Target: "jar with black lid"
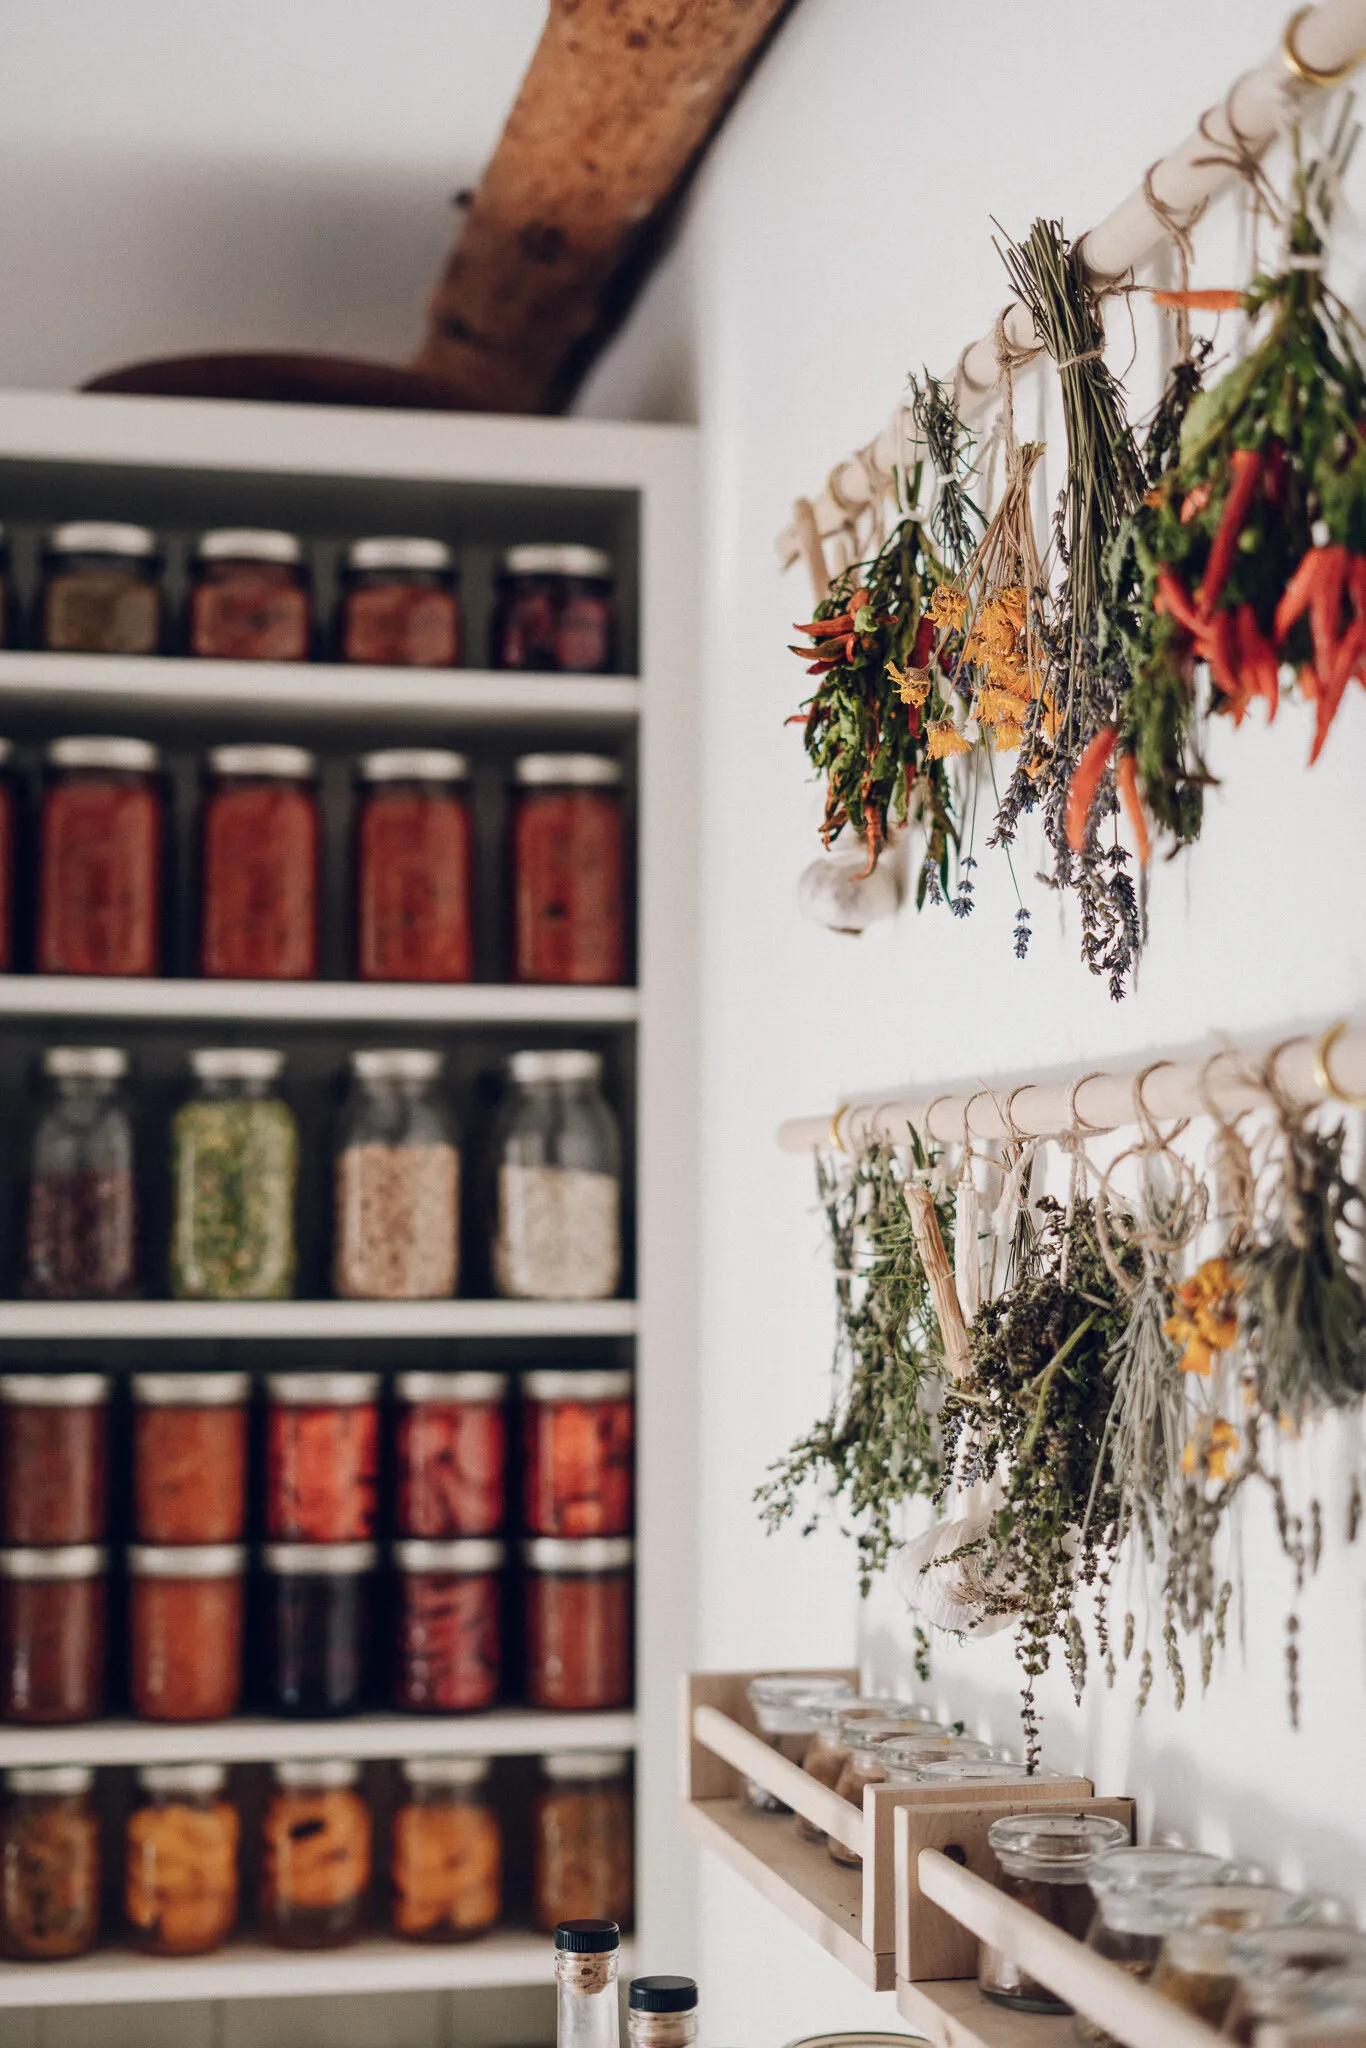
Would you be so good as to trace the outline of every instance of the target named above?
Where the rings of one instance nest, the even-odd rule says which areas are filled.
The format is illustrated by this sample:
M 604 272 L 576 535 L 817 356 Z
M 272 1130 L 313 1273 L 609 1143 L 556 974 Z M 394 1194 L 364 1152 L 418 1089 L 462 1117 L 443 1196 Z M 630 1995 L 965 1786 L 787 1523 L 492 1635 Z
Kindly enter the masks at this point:
M 55 526 L 48 534 L 43 556 L 42 645 L 50 651 L 138 655 L 157 653 L 161 630 L 160 561 L 155 533 L 142 526 L 117 522 L 79 521 Z
M 616 631 L 612 558 L 600 549 L 578 545 L 536 544 L 511 547 L 502 558 L 492 629 L 493 664 L 500 669 L 603 673 L 615 666 Z
M 364 538 L 349 546 L 342 571 L 341 656 L 345 662 L 401 666 L 453 666 L 460 660 L 462 620 L 457 574 L 450 548 L 438 539 L 396 536 Z
M 262 1689 L 267 1710 L 285 1716 L 309 1718 L 343 1716 L 360 1710 L 366 1690 L 366 1662 L 370 1639 L 370 1595 L 377 1554 L 375 1545 L 367 1542 L 267 1544 L 263 1549 L 265 1640 Z
M 223 529 L 203 533 L 196 549 L 189 609 L 189 652 L 196 657 L 241 660 L 292 661 L 308 659 L 311 615 L 308 577 L 298 537 L 276 530 Z

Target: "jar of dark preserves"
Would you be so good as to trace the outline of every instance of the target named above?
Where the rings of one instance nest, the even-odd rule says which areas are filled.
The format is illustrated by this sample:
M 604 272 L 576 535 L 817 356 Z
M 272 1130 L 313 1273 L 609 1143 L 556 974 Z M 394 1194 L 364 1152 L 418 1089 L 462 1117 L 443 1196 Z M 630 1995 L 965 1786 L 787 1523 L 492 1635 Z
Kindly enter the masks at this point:
M 311 623 L 309 588 L 300 542 L 293 534 L 269 530 L 225 529 L 204 533 L 197 546 L 189 608 L 189 651 L 193 656 L 239 660 L 298 661 L 308 658 Z
M 1117 1820 L 1093 1813 L 1011 1814 L 991 1823 L 987 1838 L 1000 1866 L 1000 1889 L 1079 1941 L 1085 1940 L 1095 1909 L 1088 1881 L 1092 1867 L 1101 1855 L 1129 1842 L 1129 1828 Z M 1065 2013 L 1072 2009 L 1004 1952 L 983 1941 L 979 1952 L 978 1981 L 983 1994 L 993 2002 L 1023 2011 Z
M 383 665 L 444 667 L 458 664 L 461 651 L 461 610 L 458 581 L 450 548 L 438 540 L 418 537 L 375 537 L 357 541 L 348 548 L 342 574 L 341 654 L 346 662 Z
M 396 1437 L 398 1531 L 405 1537 L 444 1538 L 491 1535 L 503 1527 L 506 1511 L 506 1375 L 493 1372 L 412 1372 L 399 1373 L 394 1387 L 398 1406 Z
M 392 1820 L 390 1866 L 392 1932 L 403 1939 L 435 1943 L 462 1941 L 487 1931 L 497 1923 L 502 1913 L 502 1829 L 489 1789 L 490 1763 L 485 1756 L 413 1758 L 400 1764 L 401 1790 Z
M 346 1544 L 371 1537 L 376 1525 L 378 1470 L 378 1375 L 374 1373 L 292 1371 L 267 1376 L 266 1530 L 270 1539 L 318 1544 Z
M 272 1781 L 261 1824 L 260 1921 L 262 1935 L 270 1942 L 288 1949 L 322 1949 L 342 1946 L 356 1938 L 365 1925 L 372 1874 L 372 1825 L 369 1805 L 359 1785 L 359 1765 L 339 1758 L 278 1761 L 272 1768 Z
M 12 742 L 0 737 L 0 973 L 11 972 L 14 962 L 15 862 L 16 852 L 16 808 Z
M 121 1086 L 129 1067 L 126 1053 L 114 1047 L 49 1047 L 42 1066 L 52 1094 L 34 1134 L 27 1206 L 24 1292 L 37 1298 L 63 1300 L 110 1299 L 130 1295 L 136 1284 L 139 1246 L 132 1122 Z
M 628 1705 L 632 1692 L 632 1542 L 621 1538 L 597 1538 L 578 1541 L 537 1538 L 524 1543 L 526 1688 L 529 1702 L 536 1707 L 586 1711 Z
M 494 665 L 503 669 L 604 673 L 615 666 L 616 625 L 611 557 L 598 549 L 574 545 L 522 545 L 510 549 L 503 555 L 493 622 Z
M 357 972 L 360 979 L 374 981 L 464 982 L 473 976 L 472 827 L 468 788 L 469 763 L 463 754 L 435 748 L 386 749 L 363 756 L 359 764 L 360 797 L 356 841 L 357 903 Z
M 101 1882 L 99 1825 L 92 1799 L 94 1772 L 84 1765 L 14 1768 L 4 1773 L 4 1806 L 0 1821 L 0 1955 L 19 1961 L 57 1961 L 83 1954 L 93 1946 L 99 1930 Z
M 158 651 L 161 631 L 160 565 L 155 534 L 145 527 L 113 522 L 81 521 L 52 528 L 44 551 L 42 604 L 43 646 L 50 651 L 150 656 Z
M 393 1545 L 397 1580 L 397 1645 L 394 1704 L 405 1711 L 453 1712 L 485 1709 L 495 1703 L 500 1689 L 502 1662 L 500 1575 L 505 1561 L 502 1543 L 486 1539 L 430 1540 L 404 1540 Z
M 205 1954 L 220 1948 L 234 1928 L 238 1907 L 240 1822 L 237 1808 L 228 1794 L 226 1766 L 215 1762 L 193 1762 L 145 1767 L 137 1773 L 137 1796 L 125 1826 L 124 1910 L 132 1945 L 147 1954 L 170 1956 Z
M 633 1376 L 629 1370 L 540 1370 L 523 1374 L 520 1381 L 523 1421 L 523 1524 L 529 1534 L 562 1537 L 615 1536 L 630 1533 L 633 1517 L 633 1447 L 634 1425 Z
M 211 750 L 208 762 L 210 780 L 202 814 L 202 870 L 201 971 L 207 978 L 304 979 L 316 976 L 318 965 L 319 863 L 320 828 L 315 756 L 304 748 L 284 745 L 230 745 Z
M 101 1541 L 106 1534 L 108 1377 L 97 1370 L 14 1374 L 0 1377 L 0 1535 L 7 1546 L 83 1545 Z
M 364 1702 L 367 1657 L 370 1640 L 370 1593 L 377 1552 L 370 1543 L 282 1543 L 263 1547 L 265 1634 L 264 1695 L 269 1712 L 306 1718 L 342 1716 L 358 1711 Z
M 533 754 L 519 758 L 513 771 L 516 787 L 511 826 L 513 906 L 512 973 L 516 981 L 550 984 L 610 984 L 622 981 L 625 970 L 625 831 L 621 799 L 622 765 L 611 757 L 587 754 Z
M 245 1553 L 241 1546 L 227 1543 L 196 1546 L 130 1545 L 128 1552 L 130 1623 L 129 1684 L 134 1712 L 142 1718 L 164 1721 L 206 1721 L 227 1718 L 238 1705 L 242 1680 L 243 1584 Z
M 132 1377 L 133 1423 L 133 1507 L 135 1536 L 144 1543 L 167 1545 L 231 1544 L 243 1535 L 246 1515 L 248 1374 L 240 1371 L 136 1372 Z
M 73 1723 L 95 1718 L 102 1710 L 105 1661 L 106 1602 L 105 1598 L 106 1552 L 99 1545 L 83 1544 L 56 1548 L 10 1548 L 0 1550 L 0 1719 L 27 1724 Z
M 157 781 L 158 751 L 145 741 L 123 738 L 75 737 L 55 741 L 45 750 L 46 773 L 39 824 L 36 966 L 39 973 L 149 976 L 158 970 L 161 920 L 163 808 Z

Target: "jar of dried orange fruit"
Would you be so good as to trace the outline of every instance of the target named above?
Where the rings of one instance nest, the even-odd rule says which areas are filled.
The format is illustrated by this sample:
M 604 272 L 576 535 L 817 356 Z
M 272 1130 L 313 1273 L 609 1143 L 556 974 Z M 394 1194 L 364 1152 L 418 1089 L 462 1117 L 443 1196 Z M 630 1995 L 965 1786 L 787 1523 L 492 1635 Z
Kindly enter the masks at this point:
M 482 1756 L 407 1759 L 401 1766 L 401 1791 L 392 1822 L 390 1867 L 392 1931 L 402 1938 L 427 1942 L 454 1942 L 480 1935 L 498 1923 L 502 1909 L 502 1832 L 488 1789 L 490 1762 Z
M 343 1758 L 278 1761 L 272 1768 L 272 1783 L 262 1821 L 260 1901 L 261 1931 L 267 1940 L 291 1950 L 340 1947 L 357 1937 L 364 1925 L 371 1880 L 372 1832 L 370 1806 L 359 1785 L 359 1765 Z
M 132 1944 L 150 1954 L 175 1956 L 208 1953 L 225 1942 L 237 1919 L 240 1824 L 237 1809 L 226 1795 L 227 1767 L 214 1762 L 145 1767 L 137 1775 L 137 1800 L 128 1817 L 125 1834 L 124 1907 Z

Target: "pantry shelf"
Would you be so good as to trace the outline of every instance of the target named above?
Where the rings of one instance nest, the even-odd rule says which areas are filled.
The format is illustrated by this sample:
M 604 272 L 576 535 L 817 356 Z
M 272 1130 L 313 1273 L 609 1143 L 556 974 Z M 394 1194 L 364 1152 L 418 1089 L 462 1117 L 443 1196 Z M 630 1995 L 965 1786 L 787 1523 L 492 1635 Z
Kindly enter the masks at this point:
M 74 1340 L 80 1342 L 176 1339 L 463 1339 L 610 1338 L 636 1335 L 639 1309 L 634 1301 L 433 1300 L 396 1302 L 295 1300 L 270 1302 L 172 1301 L 73 1302 L 0 1301 L 0 1342 Z
M 343 1721 L 297 1722 L 245 1717 L 210 1723 L 174 1724 L 112 1719 L 68 1727 L 0 1728 L 0 1767 L 77 1764 L 103 1766 L 210 1761 L 234 1764 L 289 1758 L 393 1759 L 437 1755 L 536 1755 L 552 1750 L 634 1749 L 638 1736 L 634 1713 L 552 1713 L 510 1708 L 487 1714 L 459 1716 L 366 1715 Z
M 561 1025 L 572 1028 L 634 1023 L 639 1015 L 639 992 L 627 987 L 574 987 L 509 984 L 448 984 L 208 980 L 0 974 L 0 1017 L 172 1022 L 260 1022 L 303 1025 L 508 1026 Z

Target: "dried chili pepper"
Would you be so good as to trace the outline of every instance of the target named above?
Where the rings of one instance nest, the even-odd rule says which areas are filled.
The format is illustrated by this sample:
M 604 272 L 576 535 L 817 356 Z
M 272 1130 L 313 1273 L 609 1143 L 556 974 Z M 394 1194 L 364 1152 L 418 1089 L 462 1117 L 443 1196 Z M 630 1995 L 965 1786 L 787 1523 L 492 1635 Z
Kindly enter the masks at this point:
M 1085 846 L 1091 810 L 1107 765 L 1115 746 L 1117 734 L 1114 727 L 1106 726 L 1094 735 L 1083 751 L 1069 785 L 1067 801 L 1066 826 L 1068 845 L 1078 854 Z
M 1235 448 L 1229 459 L 1229 489 L 1197 596 L 1197 607 L 1202 615 L 1209 613 L 1222 592 L 1232 566 L 1238 542 L 1255 494 L 1262 470 L 1262 455 L 1251 449 Z

